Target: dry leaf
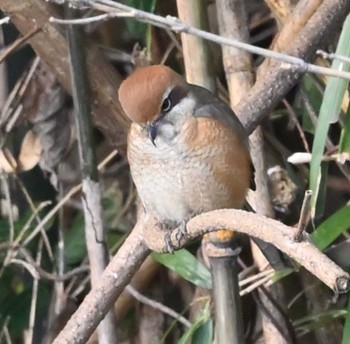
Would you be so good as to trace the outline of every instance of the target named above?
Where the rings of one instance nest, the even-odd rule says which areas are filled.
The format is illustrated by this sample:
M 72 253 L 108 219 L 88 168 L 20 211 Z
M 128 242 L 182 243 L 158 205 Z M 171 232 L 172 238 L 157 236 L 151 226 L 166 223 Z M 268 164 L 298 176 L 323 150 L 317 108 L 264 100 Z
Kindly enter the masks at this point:
M 16 170 L 17 166 L 17 165 L 16 161 L 11 153 L 8 149 L 4 148 L 0 150 L 0 172 L 7 173 L 12 173 Z
M 27 132 L 27 133 L 23 139 L 18 160 L 18 172 L 27 171 L 31 169 L 37 165 L 40 159 L 42 148 L 41 142 L 38 136 L 31 130 Z
M 39 163 L 40 167 L 49 175 L 51 183 L 57 188 L 59 182 L 66 184 L 77 183 L 80 179 L 79 160 L 75 135 L 74 122 L 72 115 L 72 106 L 69 102 L 67 94 L 58 82 L 55 76 L 45 64 L 41 62 L 34 74 L 29 84 L 23 100 L 24 112 L 25 116 L 33 126 L 33 131 L 40 140 L 42 148 Z

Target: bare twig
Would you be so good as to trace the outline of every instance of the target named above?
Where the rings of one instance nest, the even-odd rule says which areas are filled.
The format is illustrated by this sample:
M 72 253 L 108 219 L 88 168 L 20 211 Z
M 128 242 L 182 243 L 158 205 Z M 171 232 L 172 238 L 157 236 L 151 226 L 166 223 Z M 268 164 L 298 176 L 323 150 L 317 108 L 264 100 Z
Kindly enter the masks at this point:
M 30 32 L 23 37 L 19 38 L 3 51 L 1 52 L 0 57 L 0 63 L 4 61 L 8 56 L 14 52 L 19 48 L 27 41 L 33 36 L 41 30 L 41 28 L 36 28 Z
M 245 288 L 240 291 L 240 296 L 243 296 L 248 294 L 257 289 L 261 286 L 265 284 L 267 284 L 267 282 L 271 281 L 271 276 L 272 278 L 273 274 L 271 274 L 262 278 L 261 278 Z
M 284 24 L 273 43 L 273 49 L 277 51 L 286 51 L 286 50 L 290 43 L 294 38 L 304 27 L 307 22 L 317 10 L 323 0 L 300 0 L 294 8 L 291 4 L 284 3 L 286 12 L 291 12 L 288 17 L 283 17 Z
M 8 328 L 8 324 L 10 320 L 10 317 L 8 316 L 4 319 L 3 324 L 0 333 L 0 342 L 3 342 L 3 337 L 5 337 L 6 344 L 12 344 L 12 343 L 10 335 Z
M 99 283 L 85 298 L 83 302 L 68 322 L 65 327 L 53 343 L 58 344 L 79 344 L 86 343 L 88 339 L 101 320 L 117 298 L 129 282 L 131 278 L 138 269 L 144 260 L 150 252 L 143 239 L 142 231 L 143 225 L 141 221 L 135 225 L 133 230 L 122 246 L 112 260 L 101 277 Z
M 5 134 L 11 131 L 15 121 L 21 112 L 24 106 L 19 105 L 19 102 L 27 88 L 29 83 L 31 80 L 39 64 L 40 60 L 38 57 L 36 57 L 30 67 L 27 73 L 20 78 L 11 92 L 4 105 L 1 111 L 0 126 L 4 125 L 6 122 L 5 130 Z M 1 146 L 5 140 L 2 136 L 0 143 Z M 13 114 L 13 118 L 10 118 L 11 114 Z
M 32 38 L 30 43 L 42 59 L 57 73 L 59 81 L 69 90 L 66 56 L 67 48 L 60 32 L 56 27 L 47 21 L 50 16 L 57 17 L 52 6 L 45 4 L 40 0 L 28 0 L 24 6 L 22 0 L 2 0 L 0 6 L 4 13 L 8 14 L 11 20 L 24 35 L 37 26 L 45 23 L 45 29 Z M 121 148 L 125 147 L 125 135 L 124 131 L 126 127 L 125 118 L 114 94 L 120 79 L 93 47 L 87 43 L 86 47 L 89 58 L 89 71 L 93 84 L 95 102 L 93 103 L 95 124 L 99 126 L 109 140 Z M 296 83 L 304 74 L 294 66 L 283 64 L 277 62 L 270 65 L 266 75 L 258 81 L 245 98 L 235 108 L 236 113 L 242 118 L 247 131 L 251 132 Z M 328 43 L 332 33 L 337 31 L 350 9 L 350 0 L 324 0 L 316 12 L 307 23 L 303 29 L 288 47 L 287 53 L 305 59 L 309 60 L 319 45 Z M 110 7 L 99 5 L 102 9 L 111 11 Z M 51 41 L 50 49 L 47 49 L 46 41 Z M 110 1 L 108 2 L 116 6 L 121 4 Z M 87 1 L 78 1 L 83 5 Z M 25 20 L 30 17 L 34 20 Z
M 334 59 L 341 61 L 345 63 L 350 63 L 350 58 L 346 56 L 344 56 L 334 53 L 328 53 L 322 50 L 318 50 L 317 49 L 316 54 L 321 56 L 322 58 L 327 59 L 336 60 Z
M 108 13 L 91 17 L 74 19 L 63 19 L 51 17 L 49 20 L 53 23 L 62 24 L 69 25 L 67 24 L 74 25 L 85 25 L 100 21 L 102 21 L 118 17 L 133 17 L 134 15 L 133 13 L 123 12 L 125 13 L 118 12 L 120 13 Z
M 299 134 L 305 150 L 306 152 L 310 152 L 309 146 L 304 132 L 302 127 L 293 108 L 286 99 L 282 99 L 284 100 L 282 101 L 286 108 L 289 114 L 292 119 L 293 123 L 296 127 Z
M 44 229 L 44 227 L 56 214 L 62 206 L 68 202 L 71 197 L 80 191 L 81 191 L 82 185 L 83 184 L 79 184 L 69 190 L 65 196 L 53 207 L 33 230 L 24 241 L 23 245 L 27 245 L 40 231 Z M 106 164 L 119 153 L 115 150 L 109 154 L 99 165 L 98 168 L 99 170 L 103 168 Z
M 90 103 L 90 93 L 86 61 L 86 56 L 83 43 L 83 32 L 76 26 L 68 25 L 67 37 L 69 46 L 73 100 L 75 112 L 75 120 L 77 131 L 80 165 L 82 176 L 82 200 L 84 212 L 86 245 L 91 269 L 91 281 L 92 287 L 96 286 L 109 260 L 108 249 L 106 239 L 106 234 L 102 219 L 101 191 L 100 187 L 95 153 L 93 145 L 93 134 Z M 116 323 L 114 313 L 110 310 L 104 318 L 98 328 L 98 336 L 100 344 L 108 344 L 114 342 L 117 336 L 116 329 Z M 66 10 L 67 15 L 71 18 L 76 14 L 72 9 L 67 7 Z
M 126 288 L 127 292 L 131 294 L 135 299 L 142 303 L 160 311 L 166 314 L 180 322 L 185 326 L 187 327 L 191 327 L 192 323 L 185 318 L 180 314 L 172 310 L 171 308 L 167 307 L 161 303 L 151 299 L 143 295 L 139 292 L 131 285 L 130 284 L 126 286 Z
M 346 292 L 349 288 L 349 282 L 350 276 L 329 259 L 308 241 L 295 242 L 293 238 L 296 229 L 285 225 L 277 221 L 240 210 L 219 210 L 197 216 L 189 221 L 187 225 L 187 235 L 180 238 L 178 229 L 173 231 L 171 235 L 171 242 L 174 247 L 179 247 L 211 231 L 223 228 L 239 229 L 240 231 L 259 238 L 273 244 L 301 264 L 336 292 Z M 128 238 L 113 259 L 101 277 L 99 284 L 88 294 L 79 308 L 68 322 L 66 326 L 55 340 L 53 344 L 72 344 L 85 343 L 100 321 L 104 316 L 113 302 L 118 297 L 150 251 L 147 247 L 145 240 L 147 240 L 149 246 L 157 251 L 165 251 L 164 239 L 165 232 L 159 225 L 156 220 L 148 217 L 140 216 L 138 221 Z M 307 239 L 306 233 L 303 239 Z
M 33 339 L 36 314 L 37 304 L 38 292 L 39 282 L 39 278 L 34 278 L 32 291 L 32 295 L 29 320 L 28 336 L 30 340 L 30 343 L 33 343 Z M 38 250 L 36 260 L 36 264 L 40 266 L 41 259 L 42 255 L 43 242 L 42 238 L 39 242 L 38 246 Z
M 241 287 L 242 287 L 254 281 L 259 280 L 266 277 L 266 276 L 270 276 L 270 278 L 274 275 L 275 271 L 274 269 L 269 268 L 269 269 L 257 273 L 253 275 L 240 280 L 239 285 Z
M 295 165 L 301 164 L 310 163 L 312 158 L 312 154 L 307 152 L 296 152 L 289 156 L 287 159 L 288 162 Z M 349 153 L 344 152 L 342 153 L 338 153 L 330 155 L 325 155 L 322 157 L 322 161 L 334 161 L 340 164 L 344 164 L 345 162 L 350 160 L 350 156 Z
M 258 47 L 235 40 L 228 39 L 193 27 L 175 17 L 170 16 L 164 17 L 153 14 L 130 7 L 123 4 L 114 2 L 110 0 L 83 0 L 84 6 L 89 6 L 98 10 L 111 13 L 116 17 L 125 17 L 126 14 L 131 17 L 141 22 L 147 23 L 162 28 L 172 30 L 176 32 L 190 34 L 219 44 L 231 46 L 235 48 L 244 50 L 253 54 L 257 54 L 265 57 L 275 59 L 286 64 L 282 67 L 287 69 L 291 68 L 290 64 L 297 70 L 303 73 L 307 72 L 339 77 L 345 79 L 350 80 L 350 73 L 336 70 L 307 63 L 301 58 Z M 66 2 L 79 6 L 79 0 L 67 0 Z M 68 24 L 72 24 L 71 20 Z
M 48 272 L 35 262 L 35 261 L 28 250 L 21 246 L 14 245 L 14 244 L 9 242 L 5 242 L 0 244 L 0 250 L 7 249 L 13 250 L 17 254 L 24 258 L 26 263 L 30 267 L 29 269 L 31 272 L 32 276 L 38 277 L 49 280 L 53 281 L 57 281 L 61 282 L 66 281 L 78 274 L 90 272 L 90 269 L 88 265 L 84 265 L 80 267 L 73 269 L 62 275 L 58 275 L 53 273 Z M 12 261 L 13 263 L 13 258 Z
M 300 241 L 302 239 L 303 235 L 304 232 L 310 218 L 310 203 L 312 194 L 312 190 L 306 190 L 305 193 L 303 202 L 302 206 L 298 225 L 297 229 L 298 229 L 294 236 L 294 240 L 296 241 Z

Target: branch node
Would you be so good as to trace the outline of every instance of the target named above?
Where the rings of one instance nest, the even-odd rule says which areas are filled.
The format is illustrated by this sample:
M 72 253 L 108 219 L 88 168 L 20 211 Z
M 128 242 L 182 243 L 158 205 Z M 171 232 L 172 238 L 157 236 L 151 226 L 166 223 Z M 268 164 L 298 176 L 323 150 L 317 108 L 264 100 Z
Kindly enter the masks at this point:
M 242 250 L 241 247 L 231 247 L 229 246 L 221 247 L 209 241 L 208 241 L 204 243 L 203 248 L 205 251 L 208 257 L 218 258 L 229 257 L 238 257 Z
M 344 275 L 345 276 L 341 276 L 336 279 L 336 290 L 334 290 L 338 293 L 345 293 L 349 291 L 350 287 L 350 282 L 349 277 Z

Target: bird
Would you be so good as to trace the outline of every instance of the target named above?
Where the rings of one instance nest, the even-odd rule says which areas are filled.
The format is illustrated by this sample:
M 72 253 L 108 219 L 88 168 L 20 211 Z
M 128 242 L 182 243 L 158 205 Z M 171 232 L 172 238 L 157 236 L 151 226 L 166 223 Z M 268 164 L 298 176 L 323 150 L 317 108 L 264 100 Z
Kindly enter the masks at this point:
M 200 86 L 187 83 L 183 77 L 167 66 L 161 65 L 153 65 L 136 68 L 121 84 L 118 91 L 119 100 L 124 111 L 131 121 L 127 143 L 127 153 L 131 174 L 144 210 L 170 229 L 185 223 L 196 215 L 217 209 L 232 208 L 239 208 L 243 206 L 251 178 L 251 164 L 248 135 L 231 107 L 208 90 Z

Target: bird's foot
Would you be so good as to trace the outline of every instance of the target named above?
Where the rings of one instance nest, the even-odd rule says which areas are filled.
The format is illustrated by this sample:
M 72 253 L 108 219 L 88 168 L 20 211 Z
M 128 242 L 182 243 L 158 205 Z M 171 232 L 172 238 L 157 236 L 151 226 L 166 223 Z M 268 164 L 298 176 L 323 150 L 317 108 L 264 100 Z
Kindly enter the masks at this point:
M 168 229 L 166 229 L 164 239 L 164 245 L 166 252 L 173 254 L 175 250 L 175 247 L 172 242 L 171 239 L 171 231 Z
M 174 252 L 176 248 L 173 244 L 171 239 L 171 235 L 173 231 L 177 226 L 177 225 L 178 224 L 173 221 L 164 221 L 160 223 L 161 227 L 161 230 L 165 232 L 164 239 L 164 243 L 165 251 L 169 253 L 174 253 Z
M 184 237 L 186 237 L 187 233 L 187 229 L 186 224 L 187 226 L 187 221 L 185 220 L 183 220 L 178 227 L 178 230 L 176 234 L 176 239 L 178 243 L 179 247 L 181 243 L 181 242 Z
M 187 232 L 186 227 L 187 222 L 188 221 L 184 220 L 180 222 L 180 223 L 172 221 L 166 221 L 162 223 L 162 228 L 165 232 L 164 241 L 164 245 L 167 252 L 172 253 L 173 253 L 176 248 L 173 244 L 171 239 L 171 235 L 174 230 L 177 229 L 177 232 L 175 238 L 178 244 L 177 246 L 180 246 L 182 239 L 186 236 Z

